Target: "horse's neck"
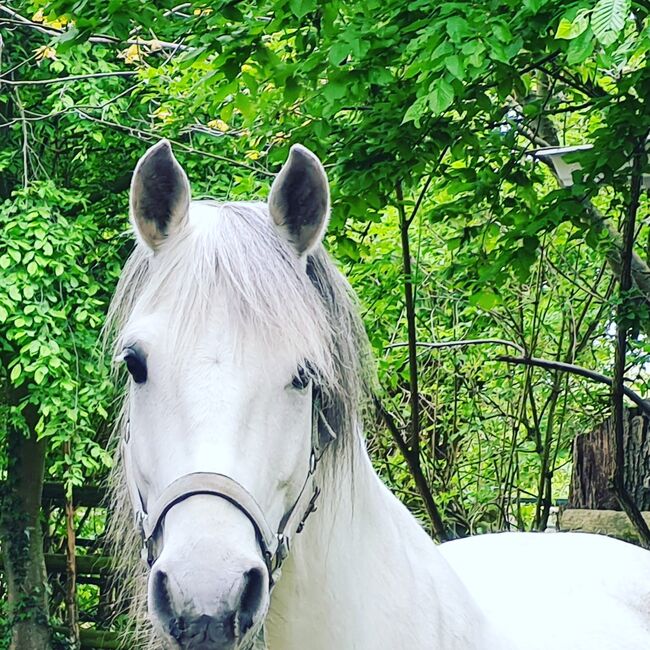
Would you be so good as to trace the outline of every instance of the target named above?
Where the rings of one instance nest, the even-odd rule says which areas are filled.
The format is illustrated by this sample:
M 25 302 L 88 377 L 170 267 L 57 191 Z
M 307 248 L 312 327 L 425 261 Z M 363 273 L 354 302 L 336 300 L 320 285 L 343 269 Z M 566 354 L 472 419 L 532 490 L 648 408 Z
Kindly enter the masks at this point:
M 367 650 L 398 649 L 459 650 L 496 648 L 480 613 L 462 584 L 411 514 L 381 483 L 371 466 L 360 442 L 352 472 L 342 472 L 337 484 L 321 478 L 323 491 L 318 509 L 307 521 L 304 531 L 295 538 L 290 556 L 283 569 L 283 574 L 273 593 L 266 633 L 269 650 Z

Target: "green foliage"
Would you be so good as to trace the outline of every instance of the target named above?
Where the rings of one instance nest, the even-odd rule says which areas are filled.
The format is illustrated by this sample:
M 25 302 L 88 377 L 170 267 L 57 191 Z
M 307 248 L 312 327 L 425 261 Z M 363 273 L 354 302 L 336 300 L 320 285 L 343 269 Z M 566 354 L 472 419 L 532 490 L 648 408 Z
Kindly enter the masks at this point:
M 102 286 L 111 267 L 105 264 L 106 251 L 97 248 L 100 232 L 91 215 L 83 214 L 87 202 L 78 194 L 58 188 L 49 181 L 35 183 L 14 192 L 0 207 L 0 226 L 4 234 L 0 250 L 0 324 L 3 364 L 8 373 L 8 391 L 19 397 L 8 411 L 9 426 L 24 429 L 23 411 L 29 403 L 36 408 L 39 416 L 34 426 L 37 434 L 49 438 L 51 451 L 60 454 L 64 441 L 74 440 L 77 444 L 72 458 L 59 457 L 52 464 L 51 471 L 61 474 L 70 484 L 82 484 L 86 472 L 94 473 L 111 460 L 96 438 L 96 428 L 102 420 L 109 417 L 105 407 L 112 392 L 105 367 L 99 360 L 95 348 L 107 296 Z

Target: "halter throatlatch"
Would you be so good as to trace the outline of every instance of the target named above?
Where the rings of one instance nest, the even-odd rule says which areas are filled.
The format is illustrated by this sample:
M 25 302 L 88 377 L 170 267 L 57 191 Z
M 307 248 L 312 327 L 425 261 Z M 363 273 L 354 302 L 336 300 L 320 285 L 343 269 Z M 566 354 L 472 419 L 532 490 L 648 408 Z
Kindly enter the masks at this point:
M 269 585 L 271 589 L 279 578 L 282 565 L 290 552 L 292 536 L 301 532 L 309 515 L 316 510 L 316 503 L 321 491 L 314 481 L 315 470 L 325 450 L 336 436 L 323 415 L 320 389 L 314 388 L 312 407 L 311 449 L 308 474 L 294 503 L 280 520 L 277 533 L 270 527 L 262 509 L 248 490 L 228 475 L 210 472 L 195 472 L 181 476 L 166 487 L 148 512 L 135 485 L 129 485 L 136 520 L 143 542 L 143 556 L 151 567 L 155 561 L 154 542 L 158 528 L 171 508 L 187 498 L 197 495 L 210 495 L 224 499 L 239 509 L 252 524 L 269 574 Z M 128 463 L 129 452 L 128 441 L 124 441 L 122 450 L 124 461 Z

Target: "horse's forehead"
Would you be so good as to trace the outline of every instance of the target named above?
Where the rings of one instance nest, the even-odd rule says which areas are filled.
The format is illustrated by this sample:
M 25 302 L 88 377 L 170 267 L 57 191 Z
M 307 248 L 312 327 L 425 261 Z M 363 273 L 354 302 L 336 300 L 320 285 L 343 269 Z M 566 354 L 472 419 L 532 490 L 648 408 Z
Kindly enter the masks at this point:
M 214 300 L 209 311 L 202 319 L 179 318 L 170 304 L 161 303 L 158 307 L 147 312 L 135 313 L 126 325 L 122 333 L 122 347 L 141 346 L 150 358 L 179 367 L 184 360 L 199 358 L 227 365 L 239 366 L 249 372 L 258 370 L 267 373 L 269 366 L 280 371 L 300 364 L 300 355 L 286 337 L 276 336 L 271 340 L 268 332 L 252 323 L 239 322 L 228 309 L 224 300 Z

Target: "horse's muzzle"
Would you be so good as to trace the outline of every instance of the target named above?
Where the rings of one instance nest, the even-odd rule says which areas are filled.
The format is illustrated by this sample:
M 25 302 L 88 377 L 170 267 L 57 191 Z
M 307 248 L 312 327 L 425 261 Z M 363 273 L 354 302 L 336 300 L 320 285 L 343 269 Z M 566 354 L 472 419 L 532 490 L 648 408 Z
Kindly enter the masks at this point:
M 176 643 L 183 650 L 234 650 L 247 645 L 256 625 L 261 619 L 264 596 L 267 586 L 263 571 L 258 568 L 253 568 L 244 573 L 239 586 L 238 593 L 225 604 L 216 605 L 210 613 L 199 611 L 188 603 L 179 607 L 174 604 L 179 600 L 170 592 L 173 588 L 165 572 L 159 569 L 154 569 L 154 584 L 153 603 L 159 625 Z

